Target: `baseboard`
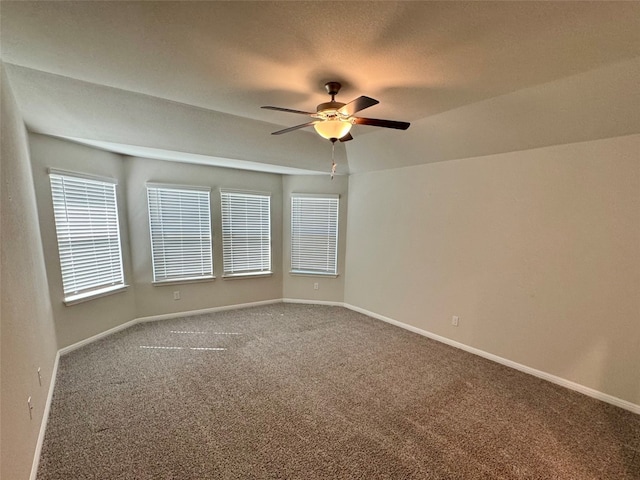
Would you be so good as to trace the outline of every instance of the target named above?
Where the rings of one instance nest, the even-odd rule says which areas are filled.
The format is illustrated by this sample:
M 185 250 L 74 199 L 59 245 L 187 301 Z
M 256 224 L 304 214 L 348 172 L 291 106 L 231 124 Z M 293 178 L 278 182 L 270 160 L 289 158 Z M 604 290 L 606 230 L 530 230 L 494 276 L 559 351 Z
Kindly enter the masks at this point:
M 537 377 L 635 413 L 640 415 L 640 405 L 622 399 L 531 367 L 510 360 L 447 338 L 347 303 L 341 302 L 305 299 L 281 298 L 247 303 L 230 305 L 144 317 L 140 317 L 59 350 L 58 356 L 64 355 L 72 351 L 130 327 L 138 323 L 170 319 L 188 316 L 260 306 L 278 303 L 312 304 L 344 307 L 437 341 L 449 345 L 509 367 Z
M 625 400 L 548 373 L 507 359 L 450 339 L 395 320 L 350 304 L 344 303 L 344 307 L 363 314 L 421 335 L 434 340 L 454 347 L 479 356 L 514 369 L 521 371 L 596 399 L 619 407 L 640 415 L 640 405 Z
M 139 317 L 88 338 L 75 343 L 59 350 L 59 355 L 63 355 L 106 337 L 131 327 L 139 323 L 157 321 L 210 313 L 224 311 L 261 306 L 271 304 L 280 303 L 284 300 L 280 299 L 275 299 L 239 304 L 228 305 L 197 310 L 186 311 L 143 317 Z
M 148 322 L 171 319 L 189 316 L 233 310 L 261 306 L 283 302 L 281 298 L 240 304 L 228 305 L 197 310 L 187 311 L 143 317 L 136 318 L 136 322 Z
M 345 304 L 342 302 L 328 301 L 318 300 L 300 299 L 284 298 L 281 300 L 283 303 L 304 304 L 308 304 L 321 305 L 332 306 L 345 307 Z
M 49 385 L 49 389 L 45 403 L 44 409 L 39 432 L 37 440 L 36 447 L 31 469 L 30 480 L 36 480 L 39 463 L 50 412 L 57 375 L 60 356 L 60 352 L 57 352 L 51 374 Z
M 65 347 L 59 350 L 58 352 L 60 356 L 65 355 L 84 346 L 92 343 L 126 329 L 138 323 L 139 321 L 138 319 L 134 319 L 105 331 Z

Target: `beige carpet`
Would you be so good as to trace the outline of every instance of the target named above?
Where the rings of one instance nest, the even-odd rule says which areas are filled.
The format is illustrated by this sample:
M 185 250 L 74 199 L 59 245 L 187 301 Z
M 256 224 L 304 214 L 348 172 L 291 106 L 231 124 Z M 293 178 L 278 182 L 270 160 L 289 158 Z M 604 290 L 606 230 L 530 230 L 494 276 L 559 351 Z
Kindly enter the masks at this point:
M 305 305 L 280 304 L 138 325 L 62 357 L 39 469 L 38 480 L 105 479 L 392 479 L 640 479 L 640 420 L 639 416 L 343 308 Z

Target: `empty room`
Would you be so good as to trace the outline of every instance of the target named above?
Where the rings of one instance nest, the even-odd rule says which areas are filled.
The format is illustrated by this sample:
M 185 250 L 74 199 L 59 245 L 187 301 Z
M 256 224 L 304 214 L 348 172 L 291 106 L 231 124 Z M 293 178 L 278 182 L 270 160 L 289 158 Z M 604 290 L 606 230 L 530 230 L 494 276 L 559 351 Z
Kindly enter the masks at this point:
M 1 146 L 0 477 L 7 480 L 145 479 L 461 479 L 640 480 L 640 2 L 324 1 L 0 1 Z

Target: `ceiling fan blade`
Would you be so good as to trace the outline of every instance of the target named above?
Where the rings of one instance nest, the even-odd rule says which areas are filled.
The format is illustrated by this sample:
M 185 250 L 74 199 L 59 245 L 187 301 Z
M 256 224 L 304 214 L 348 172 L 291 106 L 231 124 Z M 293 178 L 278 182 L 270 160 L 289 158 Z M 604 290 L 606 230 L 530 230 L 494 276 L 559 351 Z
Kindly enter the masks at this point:
M 377 104 L 380 102 L 370 97 L 364 96 L 360 96 L 351 102 L 345 105 L 338 110 L 341 113 L 346 115 L 351 116 L 357 112 Z
M 357 117 L 352 118 L 356 124 L 373 126 L 405 130 L 410 126 L 410 122 L 406 122 L 387 120 L 376 119 Z
M 348 141 L 353 140 L 351 133 L 347 133 L 346 135 L 339 139 L 340 142 L 344 142 Z
M 316 115 L 316 113 L 314 112 L 309 112 L 292 109 L 285 108 L 272 106 L 263 106 L 260 108 L 292 113 L 308 115 Z
M 293 131 L 310 126 L 314 125 L 317 121 L 313 121 L 291 127 L 281 130 L 274 132 L 272 132 L 272 135 L 278 135 L 286 133 Z

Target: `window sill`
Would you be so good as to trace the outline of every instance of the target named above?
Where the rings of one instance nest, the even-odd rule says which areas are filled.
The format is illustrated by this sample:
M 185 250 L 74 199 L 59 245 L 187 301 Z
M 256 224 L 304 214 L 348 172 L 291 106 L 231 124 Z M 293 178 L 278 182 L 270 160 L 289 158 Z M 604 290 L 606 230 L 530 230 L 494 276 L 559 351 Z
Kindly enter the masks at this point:
M 128 285 L 115 285 L 100 289 L 87 292 L 66 297 L 63 302 L 66 306 L 70 306 L 89 301 L 98 298 L 118 293 L 125 291 L 128 287 Z
M 222 278 L 226 280 L 242 279 L 249 278 L 258 278 L 269 277 L 273 275 L 273 272 L 270 271 L 266 272 L 252 272 L 240 273 L 224 274 Z
M 295 276 L 303 276 L 320 277 L 337 278 L 340 274 L 316 272 L 296 271 L 289 271 L 290 275 Z
M 217 278 L 214 276 L 208 276 L 204 277 L 196 277 L 180 279 L 174 279 L 162 281 L 153 281 L 152 284 L 154 286 L 167 286 L 183 284 L 209 282 L 214 280 Z

